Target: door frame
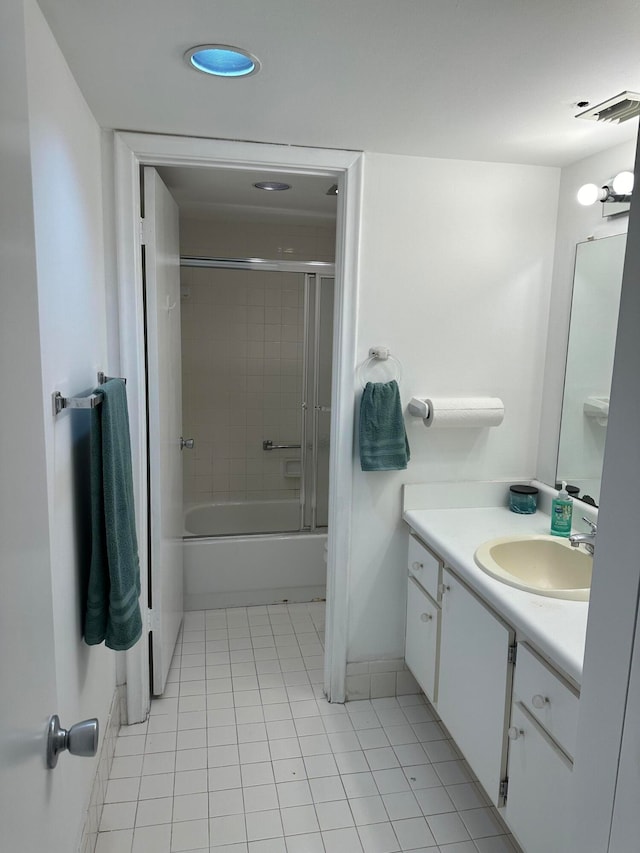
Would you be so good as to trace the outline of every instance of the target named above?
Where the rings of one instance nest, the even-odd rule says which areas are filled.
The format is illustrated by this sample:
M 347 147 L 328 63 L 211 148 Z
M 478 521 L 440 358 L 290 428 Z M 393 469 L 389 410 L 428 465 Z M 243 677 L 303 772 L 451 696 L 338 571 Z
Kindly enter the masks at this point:
M 343 511 L 352 503 L 352 483 L 354 418 L 353 380 L 356 363 L 356 327 L 358 260 L 362 188 L 363 154 L 357 152 L 125 132 L 114 133 L 115 220 L 120 344 L 120 372 L 127 377 L 131 434 L 133 477 L 137 527 L 140 541 L 141 603 L 143 614 L 143 640 L 126 653 L 127 717 L 129 724 L 145 720 L 150 706 L 148 640 L 148 601 L 147 444 L 145 391 L 144 316 L 141 274 L 140 166 L 183 166 L 293 173 L 325 176 L 338 184 L 335 273 L 336 296 L 334 321 L 328 552 L 327 561 L 327 604 L 324 672 L 324 689 L 331 702 L 345 701 L 349 569 L 352 513 Z

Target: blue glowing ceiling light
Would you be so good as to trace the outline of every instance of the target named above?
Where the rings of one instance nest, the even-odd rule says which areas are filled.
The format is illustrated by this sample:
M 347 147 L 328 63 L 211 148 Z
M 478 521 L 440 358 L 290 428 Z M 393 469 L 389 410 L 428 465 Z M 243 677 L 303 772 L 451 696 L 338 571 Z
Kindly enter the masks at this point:
M 243 49 L 228 45 L 199 45 L 188 50 L 184 56 L 189 65 L 196 70 L 212 75 L 228 78 L 246 77 L 258 72 L 260 68 L 260 61 Z

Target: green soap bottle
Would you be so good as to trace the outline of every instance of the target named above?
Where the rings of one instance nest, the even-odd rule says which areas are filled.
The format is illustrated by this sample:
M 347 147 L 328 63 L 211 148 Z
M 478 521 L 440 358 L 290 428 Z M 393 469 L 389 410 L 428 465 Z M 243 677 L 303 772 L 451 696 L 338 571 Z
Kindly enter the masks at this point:
M 562 488 L 552 502 L 551 519 L 551 524 L 550 531 L 552 535 L 566 537 L 571 536 L 572 522 L 573 500 L 568 493 L 566 481 L 562 481 Z

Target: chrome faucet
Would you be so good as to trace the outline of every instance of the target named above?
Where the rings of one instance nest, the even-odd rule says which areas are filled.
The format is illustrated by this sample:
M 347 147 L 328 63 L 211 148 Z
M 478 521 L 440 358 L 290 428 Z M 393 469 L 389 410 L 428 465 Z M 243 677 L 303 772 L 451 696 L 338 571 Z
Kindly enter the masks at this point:
M 569 538 L 570 545 L 573 547 L 577 547 L 581 544 L 583 544 L 588 552 L 592 555 L 594 554 L 597 529 L 597 525 L 585 517 L 581 519 L 588 524 L 591 528 L 589 533 L 580 533 L 572 534 Z

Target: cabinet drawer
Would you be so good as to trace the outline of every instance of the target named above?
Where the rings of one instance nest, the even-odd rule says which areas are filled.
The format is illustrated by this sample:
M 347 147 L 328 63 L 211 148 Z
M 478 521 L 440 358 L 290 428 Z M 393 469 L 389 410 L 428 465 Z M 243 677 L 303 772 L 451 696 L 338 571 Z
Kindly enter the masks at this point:
M 412 532 L 409 537 L 408 556 L 408 565 L 410 574 L 431 596 L 435 601 L 439 602 L 439 585 L 441 581 L 441 573 L 442 563 Z
M 523 849 L 530 853 L 547 853 L 569 849 L 569 804 L 571 800 L 572 771 L 570 762 L 521 705 L 515 702 L 512 710 L 509 747 L 508 788 L 504 818 Z
M 575 747 L 579 699 L 577 691 L 555 672 L 534 652 L 525 644 L 519 644 L 514 683 L 514 698 L 522 703 L 528 711 L 573 759 Z
M 405 662 L 431 702 L 435 702 L 437 697 L 437 668 L 440 622 L 440 608 L 434 603 L 413 578 L 409 578 L 408 583 Z

